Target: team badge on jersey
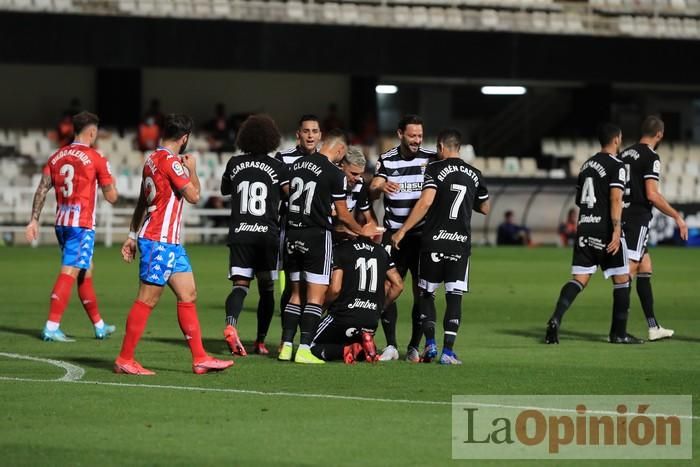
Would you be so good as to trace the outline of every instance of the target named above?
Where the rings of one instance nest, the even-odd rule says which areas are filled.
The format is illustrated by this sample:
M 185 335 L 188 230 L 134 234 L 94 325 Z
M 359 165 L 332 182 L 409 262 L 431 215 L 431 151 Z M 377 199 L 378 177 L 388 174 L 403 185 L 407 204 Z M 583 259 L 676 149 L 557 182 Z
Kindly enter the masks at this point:
M 653 164 L 653 172 L 659 174 L 660 172 L 660 162 L 659 160 L 655 160 Z
M 184 169 L 182 165 L 179 161 L 174 161 L 172 164 L 172 168 L 176 175 L 181 176 L 183 176 L 185 173 Z

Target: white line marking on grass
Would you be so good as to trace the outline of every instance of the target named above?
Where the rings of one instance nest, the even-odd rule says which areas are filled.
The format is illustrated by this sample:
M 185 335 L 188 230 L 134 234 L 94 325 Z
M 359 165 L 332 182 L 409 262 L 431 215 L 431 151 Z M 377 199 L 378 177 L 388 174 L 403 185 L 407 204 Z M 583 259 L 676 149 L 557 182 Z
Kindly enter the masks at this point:
M 67 372 L 62 377 L 55 380 L 33 380 L 36 381 L 43 381 L 72 382 L 80 380 L 85 375 L 85 370 L 78 366 L 63 361 L 50 359 L 40 358 L 17 354 L 0 352 L 0 356 L 15 359 L 20 359 L 45 363 L 62 368 Z M 7 379 L 4 376 L 3 379 Z
M 80 380 L 85 371 L 74 365 L 59 361 L 5 353 L 0 352 L 0 356 L 6 356 L 10 358 L 18 358 L 49 363 L 63 368 L 70 367 L 76 368 L 81 372 L 80 378 L 68 379 L 68 373 L 63 378 L 52 380 L 12 377 L 4 377 L 0 376 L 0 380 L 24 382 L 53 383 L 57 382 L 78 384 L 149 389 L 159 389 L 198 392 L 205 392 L 280 397 L 288 397 L 366 402 L 407 404 L 412 405 L 453 406 L 451 401 L 414 400 L 404 399 L 376 398 L 358 396 L 351 396 L 328 394 L 298 393 L 279 391 L 266 391 L 226 388 L 216 388 L 196 386 L 187 386 L 129 383 Z M 578 413 L 573 409 L 569 409 L 482 403 L 484 402 L 460 402 L 455 404 L 482 407 L 504 408 L 522 410 L 530 410 L 551 411 L 569 413 Z M 654 414 L 649 413 L 641 414 L 630 412 L 628 416 L 638 415 L 668 417 L 675 416 L 681 419 L 698 420 L 699 416 L 688 415 Z M 588 410 L 587 413 L 605 415 L 620 415 L 615 411 L 600 411 Z

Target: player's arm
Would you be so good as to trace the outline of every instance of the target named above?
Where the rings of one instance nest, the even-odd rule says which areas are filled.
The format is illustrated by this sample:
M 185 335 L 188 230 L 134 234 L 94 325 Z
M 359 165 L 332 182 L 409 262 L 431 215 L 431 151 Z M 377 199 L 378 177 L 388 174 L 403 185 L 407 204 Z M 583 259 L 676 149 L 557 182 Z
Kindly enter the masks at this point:
M 25 234 L 27 241 L 33 241 L 37 239 L 38 233 L 39 218 L 45 202 L 46 196 L 52 185 L 52 180 L 50 175 L 46 173 L 43 173 L 38 186 L 34 194 L 31 217 L 30 221 L 26 227 Z
M 488 215 L 490 211 L 490 200 L 486 200 L 480 204 L 476 210 L 481 213 L 485 215 Z
M 327 309 L 338 297 L 340 293 L 342 288 L 343 278 L 343 270 L 340 268 L 335 268 L 332 273 L 331 277 L 330 284 L 327 290 L 324 302 L 324 309 Z
M 182 164 L 189 170 L 189 182 L 184 185 L 180 190 L 180 192 L 186 200 L 191 204 L 197 204 L 200 199 L 200 182 L 196 170 L 196 164 L 195 157 L 189 154 L 185 154 L 182 158 Z
M 347 204 L 345 199 L 334 199 L 334 206 L 337 218 L 340 222 L 346 226 L 349 231 L 356 235 L 360 235 L 368 237 L 372 237 L 378 233 L 376 225 L 366 224 L 362 226 L 356 221 L 353 215 L 347 208 Z
M 385 301 L 384 306 L 385 308 L 396 300 L 403 290 L 404 285 L 400 275 L 395 267 L 393 267 L 387 271 L 385 286 Z
M 124 261 L 131 263 L 135 257 L 136 249 L 136 243 L 137 233 L 141 228 L 145 215 L 147 206 L 147 202 L 144 189 L 142 185 L 137 203 L 133 213 L 130 225 L 130 232 L 121 249 L 121 254 Z
M 686 224 L 679 212 L 672 207 L 660 192 L 658 181 L 652 178 L 647 178 L 645 181 L 645 188 L 646 196 L 650 203 L 664 214 L 674 219 L 680 231 L 680 235 L 683 240 L 687 240 L 688 236 L 688 229 Z
M 233 189 L 232 181 L 230 175 L 230 167 L 233 160 L 229 160 L 229 162 L 222 176 L 220 189 L 223 196 L 232 195 Z
M 611 222 L 613 229 L 613 233 L 611 241 L 607 247 L 607 252 L 614 255 L 619 250 L 621 243 L 621 221 L 623 205 L 623 196 L 624 188 L 614 187 L 610 187 L 610 210 Z
M 377 163 L 377 167 L 375 171 L 375 175 L 372 180 L 369 186 L 369 197 L 370 203 L 380 197 L 381 193 L 393 193 L 399 190 L 400 185 L 394 182 L 388 181 L 388 173 L 381 159 Z
M 414 206 L 406 220 L 402 226 L 392 237 L 392 246 L 398 250 L 399 249 L 399 244 L 407 232 L 409 231 L 424 218 L 430 207 L 434 201 L 436 193 L 436 188 L 432 187 L 424 187 L 424 188 L 419 199 Z
M 108 184 L 100 187 L 105 200 L 111 204 L 115 204 L 118 199 L 118 192 L 116 186 L 113 184 Z

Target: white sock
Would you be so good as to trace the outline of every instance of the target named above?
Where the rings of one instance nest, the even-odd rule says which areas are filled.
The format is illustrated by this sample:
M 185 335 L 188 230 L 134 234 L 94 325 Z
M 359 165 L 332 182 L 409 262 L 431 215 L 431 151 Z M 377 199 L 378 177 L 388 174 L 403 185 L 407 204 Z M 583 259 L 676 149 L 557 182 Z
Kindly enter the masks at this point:
M 298 350 L 309 350 L 310 348 L 310 346 L 305 344 L 301 344 L 298 348 Z
M 46 323 L 45 327 L 50 331 L 56 331 L 59 327 L 59 325 L 60 323 L 48 320 Z
M 291 342 L 285 342 L 287 341 L 283 342 L 283 346 L 291 346 L 289 347 L 293 346 L 293 343 Z
M 104 327 L 105 324 L 103 320 L 101 319 L 99 319 L 101 320 L 94 324 L 95 328 L 96 328 L 100 329 Z

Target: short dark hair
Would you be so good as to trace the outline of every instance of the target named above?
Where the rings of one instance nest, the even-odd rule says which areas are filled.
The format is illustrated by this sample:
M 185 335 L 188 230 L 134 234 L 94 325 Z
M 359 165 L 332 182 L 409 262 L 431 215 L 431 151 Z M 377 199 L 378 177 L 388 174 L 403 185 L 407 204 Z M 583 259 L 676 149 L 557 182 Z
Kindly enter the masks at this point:
M 442 144 L 443 146 L 452 150 L 457 150 L 460 148 L 462 141 L 462 137 L 461 133 L 457 129 L 451 128 L 442 130 L 438 135 L 437 140 L 437 144 Z
M 645 118 L 642 124 L 641 129 L 642 136 L 651 137 L 655 137 L 658 132 L 664 132 L 664 124 L 663 120 L 659 117 L 655 115 L 650 115 Z
M 320 124 L 321 122 L 319 118 L 319 117 L 314 114 L 305 114 L 300 117 L 298 124 L 298 128 L 301 128 L 302 124 L 307 121 L 314 121 L 318 123 L 320 128 Z
M 621 130 L 619 126 L 608 122 L 609 123 L 604 123 L 599 126 L 597 131 L 598 137 L 599 142 L 601 146 L 606 146 L 611 143 L 613 139 L 621 134 Z
M 191 133 L 194 125 L 194 121 L 190 116 L 182 114 L 170 114 L 165 117 L 163 132 L 162 136 L 163 140 L 177 140 L 183 136 Z
M 329 143 L 334 140 L 338 140 L 347 146 L 348 146 L 348 138 L 346 134 L 343 130 L 335 128 L 325 132 L 323 135 L 323 142 Z
M 422 118 L 417 115 L 413 114 L 407 114 L 402 117 L 398 123 L 398 130 L 405 131 L 407 126 L 411 124 L 414 125 L 419 125 L 423 126 L 423 122 Z
M 92 113 L 86 111 L 82 111 L 74 115 L 72 119 L 75 135 L 79 134 L 87 127 L 91 125 L 99 126 L 99 120 L 98 116 Z
M 281 138 L 279 130 L 275 122 L 270 116 L 263 114 L 256 114 L 248 117 L 241 125 L 236 140 L 236 144 L 243 152 L 256 155 L 267 154 L 279 147 Z

